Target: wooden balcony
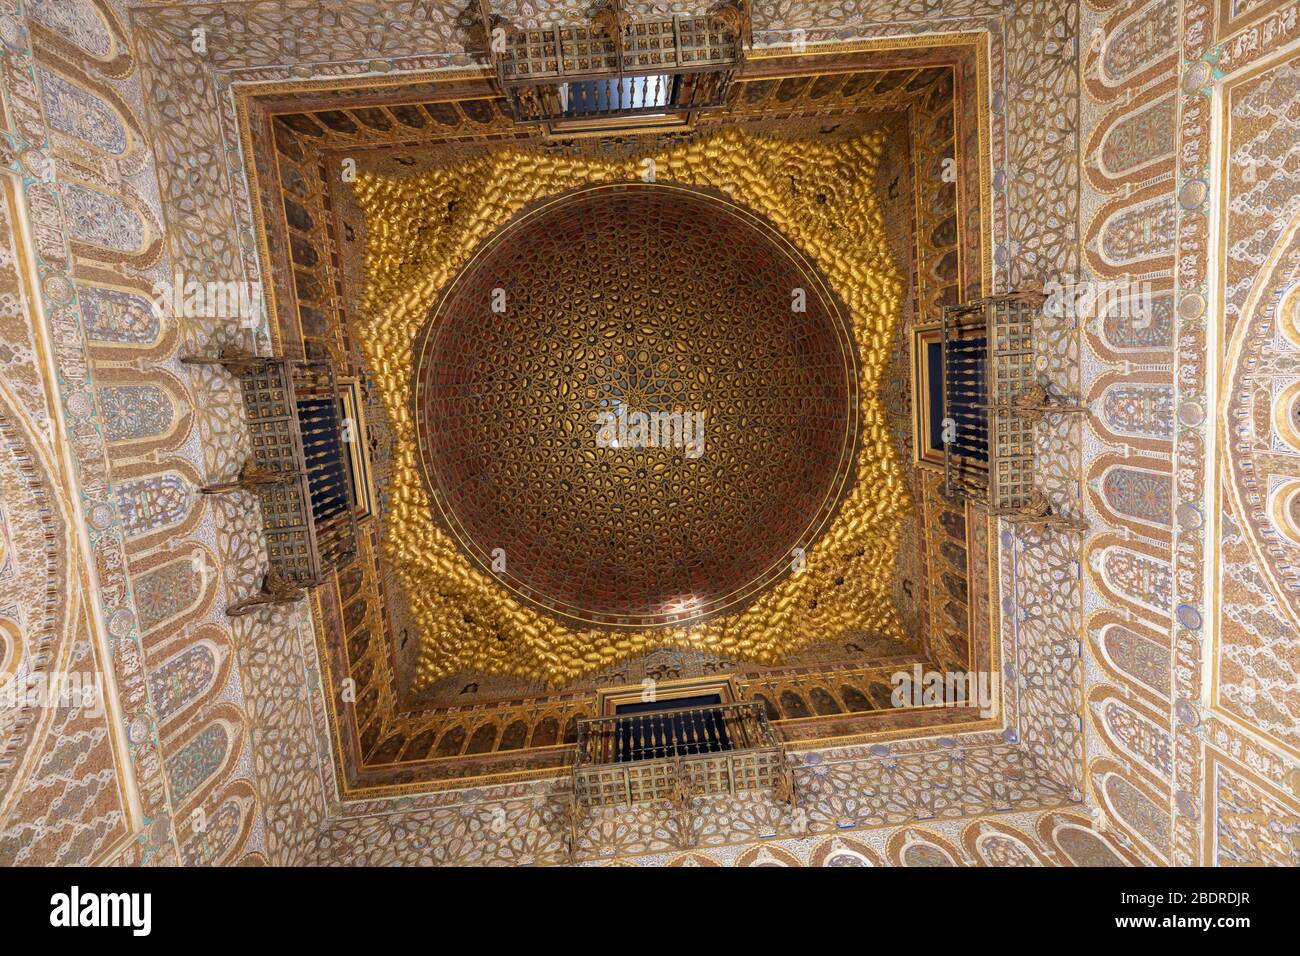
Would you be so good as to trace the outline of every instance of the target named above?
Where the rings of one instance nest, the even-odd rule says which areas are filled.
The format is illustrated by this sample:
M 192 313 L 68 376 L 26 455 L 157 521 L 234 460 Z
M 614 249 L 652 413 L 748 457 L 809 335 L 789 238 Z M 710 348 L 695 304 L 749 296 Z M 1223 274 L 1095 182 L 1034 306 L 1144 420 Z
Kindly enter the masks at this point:
M 1034 325 L 1042 313 L 1044 296 L 1036 290 L 988 297 L 969 303 L 945 307 L 943 314 L 944 384 L 944 492 L 949 498 L 986 504 L 990 514 L 1039 525 L 1079 529 L 1082 522 L 1054 512 L 1035 482 L 1036 425 L 1046 416 L 1056 414 L 1086 414 L 1086 407 L 1052 397 L 1036 379 Z
M 488 47 L 501 90 L 517 123 L 545 123 L 552 133 L 627 126 L 628 122 L 645 121 L 660 127 L 671 117 L 686 118 L 690 113 L 724 106 L 743 57 L 745 39 L 749 34 L 748 3 L 736 3 L 713 12 L 644 21 L 633 20 L 615 0 L 607 0 L 588 23 L 547 26 L 539 29 L 519 29 L 489 11 L 487 2 L 480 3 Z
M 260 605 L 287 603 L 302 597 L 303 589 L 322 582 L 328 573 L 352 561 L 357 549 L 353 484 L 345 444 L 347 440 L 340 415 L 339 394 L 332 367 L 325 361 L 301 361 L 256 355 L 228 347 L 219 358 L 184 358 L 185 363 L 221 365 L 239 380 L 251 454 L 238 474 L 200 489 L 207 495 L 242 490 L 259 496 L 268 569 L 260 591 L 227 607 L 228 615 L 247 614 Z
M 740 702 L 644 713 L 588 718 L 578 722 L 573 784 L 577 805 L 588 808 L 632 805 L 647 802 L 733 794 L 748 790 L 770 790 L 788 802 L 793 796 L 784 753 L 760 703 Z

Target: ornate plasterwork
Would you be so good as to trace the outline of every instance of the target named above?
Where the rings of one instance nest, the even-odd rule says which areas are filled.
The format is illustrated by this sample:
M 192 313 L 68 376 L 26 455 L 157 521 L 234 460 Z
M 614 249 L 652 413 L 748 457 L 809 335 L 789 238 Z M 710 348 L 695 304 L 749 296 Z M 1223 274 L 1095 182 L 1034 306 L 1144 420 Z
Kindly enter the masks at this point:
M 156 240 L 141 248 L 134 242 L 157 234 L 157 218 L 142 208 L 140 173 L 144 154 L 138 139 L 97 135 L 113 126 L 112 92 L 66 63 L 77 91 L 61 86 L 61 102 L 42 95 L 42 83 L 52 75 L 37 66 L 25 32 L 22 8 L 0 4 L 6 42 L 0 57 L 3 98 L 0 153 L 5 169 L 4 243 L 12 285 L 5 297 L 9 322 L 31 320 L 30 332 L 8 340 L 5 382 L 19 388 L 25 377 L 42 383 L 48 402 L 28 437 L 5 439 L 12 450 L 51 469 L 45 541 L 12 556 L 14 563 L 35 570 L 48 546 L 58 542 L 65 568 L 46 579 L 45 586 L 62 592 L 52 628 L 29 616 L 17 632 L 26 644 L 25 663 L 51 675 L 72 672 L 96 676 L 112 691 L 108 709 L 92 721 L 85 707 L 39 707 L 25 717 L 24 741 L 6 740 L 13 776 L 4 782 L 3 859 L 67 863 L 114 859 L 126 862 L 168 862 L 176 859 L 164 765 L 165 753 L 149 698 L 143 645 L 128 568 L 131 551 L 117 511 L 111 466 L 117 446 L 108 443 L 91 376 L 91 358 L 82 330 L 77 284 L 121 284 L 112 266 L 146 264 L 157 255 Z M 90 17 L 120 50 L 122 35 L 115 17 L 86 8 L 71 18 L 87 25 Z M 44 110 L 58 110 L 78 99 L 99 101 L 101 109 L 73 109 L 49 126 Z M 144 444 L 152 441 L 144 415 L 137 423 L 121 416 L 117 424 Z M 60 174 L 87 206 L 63 205 Z M 75 804 L 59 799 L 69 782 L 81 788 L 84 799 Z M 97 224 L 75 219 L 78 209 L 100 216 Z M 20 342 L 41 343 L 24 358 Z M 80 756 L 65 745 L 82 740 Z M 50 37 L 36 23 L 32 35 Z M 22 446 L 33 439 L 39 444 L 26 453 Z M 5 501 L 21 500 L 5 489 Z
M 1286 686 L 1295 625 L 1286 620 L 1287 594 L 1270 568 L 1289 546 L 1268 505 L 1290 472 L 1286 454 L 1277 455 L 1275 421 L 1267 410 L 1282 397 L 1288 340 L 1281 334 L 1288 214 L 1285 196 L 1294 195 L 1295 132 L 1271 80 L 1284 74 L 1297 29 L 1296 9 L 1266 3 L 1229 8 L 1208 0 L 1178 4 L 1085 5 L 1083 31 L 1092 41 L 1084 64 L 1086 141 L 1083 240 L 1092 267 L 1090 278 L 1146 283 L 1150 310 L 1115 309 L 1085 316 L 1085 389 L 1097 410 L 1085 448 L 1089 496 L 1099 521 L 1088 549 L 1094 587 L 1088 607 L 1089 703 L 1097 729 L 1089 741 L 1091 787 L 1107 827 L 1157 860 L 1184 865 L 1278 860 L 1296 820 L 1294 758 L 1284 738 L 1295 731 Z M 1253 768 L 1252 774 L 1214 770 L 1228 756 Z M 1110 402 L 1127 387 L 1137 402 Z M 1132 696 L 1125 710 L 1114 695 Z M 1274 823 L 1258 827 L 1261 813 Z
M 48 350 L 31 285 L 32 253 L 16 225 L 23 200 L 21 179 L 5 173 L 0 181 L 0 342 L 0 557 L 0 787 L 0 859 L 11 864 L 65 864 L 104 854 L 127 837 L 131 811 L 118 779 L 124 771 L 126 741 L 114 728 L 104 693 L 81 698 L 66 694 L 63 708 L 50 708 L 41 688 L 58 689 L 73 680 L 101 689 L 104 647 L 95 631 L 87 557 L 77 533 L 76 492 L 61 466 L 66 440 L 61 432 L 54 396 L 47 392 L 44 362 Z
M 1300 57 L 1292 57 L 1225 84 L 1224 106 L 1230 172 L 1223 185 L 1225 260 L 1223 264 L 1225 371 L 1222 394 L 1224 427 L 1218 437 L 1225 460 L 1225 515 L 1221 531 L 1227 573 L 1218 593 L 1221 634 L 1216 664 L 1218 704 L 1292 751 L 1300 754 L 1300 651 L 1286 637 L 1300 633 L 1300 583 L 1295 566 L 1300 560 L 1300 511 L 1291 506 L 1292 487 L 1300 481 L 1300 448 L 1294 427 L 1300 416 L 1297 394 L 1300 321 L 1300 185 Z M 1292 150 L 1279 156 L 1276 143 L 1290 139 Z

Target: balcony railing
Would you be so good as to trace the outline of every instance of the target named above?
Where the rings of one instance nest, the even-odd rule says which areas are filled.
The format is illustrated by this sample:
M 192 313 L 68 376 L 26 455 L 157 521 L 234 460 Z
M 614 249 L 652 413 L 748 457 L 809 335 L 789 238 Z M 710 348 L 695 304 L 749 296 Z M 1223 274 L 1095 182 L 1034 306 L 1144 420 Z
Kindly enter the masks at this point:
M 643 21 L 633 20 L 615 0 L 607 0 L 589 23 L 522 29 L 491 13 L 486 2 L 480 4 L 489 49 L 500 86 L 516 122 L 557 123 L 639 117 L 652 118 L 724 106 L 735 75 L 740 66 L 749 29 L 748 3 L 732 3 L 714 12 Z
M 1054 513 L 1034 479 L 1036 426 L 1047 414 L 1087 414 L 1084 406 L 1053 398 L 1035 377 L 1034 321 L 1042 314 L 1045 297 L 1035 290 L 988 297 L 969 303 L 945 307 L 943 312 L 944 372 L 944 489 L 949 498 L 985 503 L 992 514 L 1039 524 L 1078 528 L 1082 522 Z
M 783 750 L 760 703 L 742 702 L 646 713 L 590 718 L 578 721 L 573 791 L 578 805 L 585 807 L 625 806 L 659 800 L 682 800 L 688 797 L 732 794 L 745 790 L 774 790 L 787 800 L 790 783 Z
M 240 382 L 251 455 L 237 475 L 200 489 L 207 495 L 239 490 L 256 493 L 260 499 L 268 572 L 259 592 L 228 607 L 229 615 L 245 614 L 260 605 L 291 602 L 302 596 L 302 589 L 320 583 L 329 572 L 349 562 L 356 554 L 355 506 L 340 414 L 338 390 L 331 364 L 323 361 L 300 361 L 277 357 L 258 356 L 236 348 L 226 348 L 218 358 L 184 358 L 187 364 L 221 365 Z

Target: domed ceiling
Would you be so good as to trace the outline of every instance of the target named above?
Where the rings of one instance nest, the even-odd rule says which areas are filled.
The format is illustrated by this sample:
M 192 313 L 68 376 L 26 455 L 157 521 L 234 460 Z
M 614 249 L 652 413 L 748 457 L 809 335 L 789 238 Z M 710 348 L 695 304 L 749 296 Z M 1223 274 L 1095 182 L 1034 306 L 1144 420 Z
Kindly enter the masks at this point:
M 899 525 L 910 504 L 881 393 L 902 293 L 872 181 L 885 141 L 880 131 L 820 142 L 724 132 L 613 161 L 509 147 L 412 175 L 359 175 L 355 202 L 365 218 L 365 320 L 358 337 L 394 435 L 381 541 L 419 637 L 416 691 L 454 674 L 505 675 L 562 687 L 655 648 L 672 648 L 764 664 L 850 632 L 897 638 L 903 633 L 893 594 Z M 680 416 L 671 432 L 637 432 L 641 416 Z M 640 181 L 648 161 L 655 164 L 657 183 Z
M 764 220 L 716 194 L 669 185 L 623 184 L 584 189 L 545 201 L 513 220 L 485 243 L 443 293 L 417 346 L 414 403 L 421 466 L 436 507 L 464 550 L 517 596 L 542 611 L 607 628 L 689 623 L 743 604 L 794 567 L 828 520 L 851 478 L 858 419 L 856 350 L 847 317 L 811 263 Z
M 984 593 L 961 545 L 962 516 L 934 500 L 934 482 L 910 464 L 912 426 L 910 326 L 980 284 L 979 209 L 962 214 L 958 195 L 980 197 L 979 150 L 956 148 L 979 141 L 982 46 L 976 41 L 945 54 L 909 41 L 897 48 L 756 61 L 728 108 L 698 115 L 695 131 L 559 141 L 513 123 L 489 76 L 347 88 L 346 97 L 316 88 L 248 97 L 250 128 L 267 217 L 266 273 L 276 280 L 272 331 L 285 352 L 332 357 L 347 384 L 362 441 L 352 445 L 366 507 L 357 562 L 312 595 L 325 685 L 355 692 L 331 709 L 344 788 L 389 797 L 392 787 L 528 777 L 561 766 L 575 719 L 593 714 L 595 688 L 728 675 L 738 696 L 770 702 L 787 740 L 864 739 L 954 719 L 944 708 L 913 715 L 893 708 L 887 683 L 900 658 L 933 660 L 937 669 L 989 670 L 979 613 L 966 614 L 966 593 Z M 616 586 L 609 575 L 589 575 L 577 599 L 530 573 L 527 546 L 544 547 L 559 528 L 554 509 L 586 509 L 607 499 L 550 498 L 551 514 L 536 513 L 526 493 L 538 480 L 521 468 L 488 505 L 521 504 L 487 522 L 466 507 L 456 459 L 473 460 L 473 441 L 430 466 L 415 393 L 432 369 L 434 325 L 452 320 L 451 299 L 495 248 L 494 235 L 515 243 L 532 215 L 596 185 L 637 184 L 652 162 L 659 188 L 690 189 L 731 207 L 727 216 L 770 224 L 833 289 L 855 343 L 857 452 L 832 515 L 819 530 L 812 509 L 778 512 L 811 541 L 801 574 L 782 561 L 774 580 L 761 581 L 762 561 L 734 575 L 754 591 L 708 617 L 682 600 L 683 622 L 626 624 L 628 604 L 594 603 Z M 542 241 L 559 217 L 538 229 L 531 261 L 483 284 L 505 296 L 470 302 L 462 353 L 497 332 L 518 336 L 516 311 L 545 273 L 575 272 L 607 280 L 642 243 L 625 237 L 560 257 Z M 672 274 L 697 283 L 696 268 L 729 254 L 719 239 L 699 255 L 693 237 L 678 229 Z M 720 411 L 707 407 L 702 456 L 678 464 L 717 465 Z M 740 271 L 769 240 L 739 231 Z M 659 591 L 643 586 L 636 603 L 653 608 L 680 588 L 670 579 Z M 604 461 L 634 461 L 653 450 L 596 446 Z M 788 454 L 765 475 L 789 494 Z M 943 159 L 956 156 L 961 177 L 956 185 L 937 175 Z M 599 539 L 560 550 L 566 562 L 602 546 Z M 542 360 L 498 367 L 534 377 L 547 366 Z M 740 541 L 756 542 L 765 526 L 756 520 L 743 526 Z M 500 359 L 502 342 L 484 342 L 479 361 Z M 635 305 L 647 314 L 658 304 L 652 287 Z M 539 349 L 521 346 L 504 352 L 511 363 Z M 627 259 L 644 276 L 658 258 Z M 554 609 L 560 600 L 579 605 L 577 617 Z M 515 540 L 495 542 L 509 516 Z M 530 407 L 501 394 L 506 413 Z M 711 599 L 736 590 L 721 577 Z M 761 514 L 762 500 L 730 502 Z M 715 339 L 699 338 L 696 351 L 719 347 Z M 694 531 L 723 526 L 717 513 Z M 491 555 L 498 547 L 507 560 L 499 572 Z M 776 307 L 795 319 L 784 296 Z M 647 547 L 631 535 L 624 548 Z

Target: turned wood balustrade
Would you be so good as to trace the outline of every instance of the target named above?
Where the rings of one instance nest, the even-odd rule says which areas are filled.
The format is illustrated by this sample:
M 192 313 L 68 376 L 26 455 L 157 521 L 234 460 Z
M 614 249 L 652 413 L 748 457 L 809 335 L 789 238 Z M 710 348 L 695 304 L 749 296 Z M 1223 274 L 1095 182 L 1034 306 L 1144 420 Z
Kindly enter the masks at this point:
M 350 562 L 357 552 L 355 510 L 344 442 L 350 439 L 340 421 L 337 386 L 331 364 L 323 361 L 303 361 L 257 355 L 229 346 L 216 358 L 186 357 L 181 361 L 194 365 L 221 365 L 240 382 L 251 456 L 236 475 L 200 489 L 209 495 L 244 489 L 259 496 L 268 569 L 260 591 L 227 607 L 227 614 L 242 615 L 261 605 L 290 603 L 303 597 L 303 589 L 323 582 L 328 573 Z
M 715 10 L 657 20 L 633 20 L 617 0 L 606 0 L 587 23 L 520 29 L 490 11 L 487 0 L 480 0 L 480 12 L 488 47 L 501 89 L 516 122 L 546 122 L 578 118 L 605 118 L 659 115 L 669 111 L 696 111 L 724 106 L 751 31 L 748 0 L 725 4 Z
M 986 503 L 990 514 L 1032 524 L 1080 530 L 1083 522 L 1054 512 L 1034 480 L 1036 425 L 1049 414 L 1087 414 L 1086 406 L 1052 397 L 1035 376 L 1034 322 L 1042 316 L 1045 297 L 1035 290 L 988 297 L 943 308 L 944 375 L 944 489 L 948 498 Z
M 573 780 L 576 802 L 583 807 L 621 806 L 658 800 L 687 801 L 693 797 L 733 794 L 743 790 L 770 790 L 786 801 L 794 799 L 783 749 L 760 703 L 742 702 L 655 712 L 586 718 L 578 722 Z

